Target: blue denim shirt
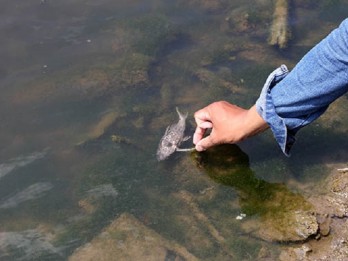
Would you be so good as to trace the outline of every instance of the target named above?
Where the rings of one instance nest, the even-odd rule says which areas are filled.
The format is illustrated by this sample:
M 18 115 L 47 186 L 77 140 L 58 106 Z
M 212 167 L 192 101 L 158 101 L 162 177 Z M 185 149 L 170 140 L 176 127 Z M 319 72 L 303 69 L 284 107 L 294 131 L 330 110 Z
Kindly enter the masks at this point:
M 338 28 L 333 31 L 305 55 L 290 73 L 286 66 L 282 65 L 271 73 L 267 79 L 259 98 L 256 103 L 257 111 L 270 127 L 275 137 L 283 152 L 288 156 L 291 148 L 295 141 L 295 135 L 299 130 L 319 117 L 328 107 L 333 101 L 348 91 L 348 19 L 345 19 Z

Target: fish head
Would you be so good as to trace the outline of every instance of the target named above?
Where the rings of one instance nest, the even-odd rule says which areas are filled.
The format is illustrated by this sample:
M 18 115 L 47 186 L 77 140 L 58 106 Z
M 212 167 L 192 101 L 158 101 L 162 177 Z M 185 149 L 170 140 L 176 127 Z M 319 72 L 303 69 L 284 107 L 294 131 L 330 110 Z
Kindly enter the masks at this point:
M 177 145 L 169 140 L 163 139 L 157 151 L 157 160 L 160 161 L 164 160 L 165 159 L 175 152 L 177 148 Z

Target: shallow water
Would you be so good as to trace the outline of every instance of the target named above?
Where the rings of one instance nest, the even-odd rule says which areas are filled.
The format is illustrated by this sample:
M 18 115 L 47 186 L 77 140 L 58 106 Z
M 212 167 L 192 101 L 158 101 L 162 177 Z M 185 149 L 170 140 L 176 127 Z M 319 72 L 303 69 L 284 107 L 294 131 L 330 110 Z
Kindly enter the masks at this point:
M 177 120 L 175 108 L 189 112 L 188 135 L 194 130 L 193 112 L 215 100 L 225 99 L 244 107 L 251 106 L 256 99 L 267 76 L 275 68 L 283 63 L 291 67 L 314 45 L 342 21 L 348 9 L 348 1 L 293 1 L 291 8 L 291 25 L 293 37 L 285 51 L 266 44 L 272 17 L 272 1 L 264 0 L 250 2 L 240 1 L 137 1 L 75 1 L 31 0 L 26 2 L 2 1 L 0 13 L 0 57 L 0 120 L 0 260 L 66 260 L 79 247 L 93 239 L 113 220 L 126 211 L 165 238 L 176 241 L 197 257 L 204 260 L 220 260 L 229 251 L 240 260 L 254 260 L 263 245 L 277 254 L 280 245 L 268 244 L 247 234 L 235 218 L 242 212 L 256 219 L 269 211 L 269 203 L 276 192 L 291 195 L 296 192 L 309 193 L 304 188 L 315 183 L 330 172 L 327 163 L 341 163 L 347 160 L 346 115 L 346 108 L 336 106 L 329 116 L 302 131 L 291 158 L 283 157 L 269 132 L 227 149 L 233 155 L 217 150 L 212 157 L 193 153 L 177 153 L 164 162 L 157 162 L 155 156 L 157 145 L 167 126 Z M 182 190 L 192 194 L 195 202 L 225 239 L 226 245 L 222 247 L 205 228 L 205 224 L 190 218 L 192 214 L 189 207 L 183 207 Z

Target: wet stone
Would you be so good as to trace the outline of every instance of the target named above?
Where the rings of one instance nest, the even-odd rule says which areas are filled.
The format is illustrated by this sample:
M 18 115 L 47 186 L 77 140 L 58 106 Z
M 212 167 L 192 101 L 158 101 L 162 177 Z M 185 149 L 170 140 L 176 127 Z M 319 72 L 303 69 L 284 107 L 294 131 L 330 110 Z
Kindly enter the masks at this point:
M 319 226 L 320 235 L 323 236 L 328 236 L 330 232 L 331 218 L 330 216 L 325 216 L 327 217 L 317 217 L 318 222 Z
M 315 216 L 311 212 L 307 211 L 295 211 L 286 213 L 282 219 L 275 219 L 271 218 L 264 220 L 261 222 L 251 220 L 243 223 L 242 226 L 245 231 L 249 232 L 258 237 L 264 240 L 272 242 L 293 242 L 302 241 L 313 235 L 317 234 L 318 228 L 318 224 Z
M 348 205 L 347 201 L 348 197 L 348 175 L 344 173 L 335 172 L 326 179 L 322 184 L 328 184 L 321 188 L 320 189 L 321 195 L 311 195 L 308 199 L 314 206 L 317 213 L 324 215 L 328 215 L 332 217 L 338 217 L 342 218 L 344 217 L 348 217 Z
M 134 260 L 155 261 L 172 260 L 179 261 L 183 260 L 190 261 L 198 261 L 198 259 L 185 249 L 186 248 L 173 241 L 167 240 L 157 233 L 143 224 L 133 216 L 127 213 L 124 213 L 115 220 L 90 242 L 79 248 L 72 254 L 68 260 L 72 261 L 87 260 L 112 260 L 125 261 Z
M 282 251 L 279 257 L 279 260 L 282 261 L 292 261 L 309 260 L 307 257 L 308 253 L 312 251 L 310 247 L 306 244 L 305 244 L 300 247 L 294 248 L 291 247 L 286 250 Z
M 260 259 L 264 259 L 270 257 L 271 255 L 270 251 L 265 247 L 261 247 L 258 254 L 258 258 Z

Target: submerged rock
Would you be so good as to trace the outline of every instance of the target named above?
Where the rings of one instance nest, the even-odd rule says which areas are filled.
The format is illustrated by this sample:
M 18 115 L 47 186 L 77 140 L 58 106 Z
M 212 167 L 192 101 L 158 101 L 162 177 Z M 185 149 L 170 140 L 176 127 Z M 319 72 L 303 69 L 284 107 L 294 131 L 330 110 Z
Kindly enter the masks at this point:
M 224 8 L 226 8 L 226 2 L 222 0 L 191 0 L 183 2 L 186 4 L 187 4 L 197 7 L 195 8 L 199 7 L 208 12 L 216 12 L 221 10 Z
M 307 260 L 308 253 L 312 250 L 308 245 L 305 244 L 300 247 L 292 247 L 285 250 L 280 253 L 279 260 L 282 261 L 292 261 L 303 260 Z
M 320 190 L 320 195 L 316 194 L 310 195 L 308 199 L 315 207 L 317 213 L 327 215 L 331 217 L 335 217 L 344 218 L 348 217 L 348 175 L 343 172 L 336 172 L 330 175 L 329 175 L 327 179 L 323 182 L 324 186 Z
M 279 258 L 280 261 L 295 261 L 299 260 L 304 261 L 314 261 L 312 260 L 321 261 L 344 260 L 348 260 L 348 220 L 335 219 L 333 223 L 333 232 L 331 237 L 326 237 L 319 240 L 309 240 L 306 244 L 293 247 L 289 247 L 283 250 L 280 255 Z
M 104 184 L 98 185 L 86 191 L 86 196 L 85 198 L 78 201 L 78 206 L 82 209 L 88 214 L 90 214 L 95 213 L 99 206 L 101 201 L 105 199 L 107 197 L 116 198 L 119 194 L 119 193 L 110 182 L 109 184 Z
M 150 81 L 148 73 L 149 68 L 150 64 L 153 60 L 153 58 L 149 56 L 139 53 L 132 53 L 125 56 L 118 60 L 118 63 L 109 66 L 108 70 L 111 70 L 110 73 L 112 76 L 111 82 L 113 86 L 118 87 L 141 86 L 148 85 Z
M 15 169 L 23 167 L 39 159 L 41 159 L 45 157 L 47 153 L 48 149 L 46 149 L 40 152 L 34 152 L 28 155 L 23 156 L 19 156 L 15 158 L 13 158 L 5 162 L 0 164 L 0 179 L 1 179 L 8 174 L 15 170 Z
M 165 239 L 154 231 L 144 225 L 133 216 L 127 213 L 124 213 L 110 224 L 104 231 L 90 242 L 78 249 L 67 259 L 71 261 L 84 260 L 116 260 L 120 261 L 139 260 L 161 261 L 166 260 L 177 260 L 198 261 L 199 259 L 194 256 L 184 247 L 175 242 Z
M 229 29 L 233 29 L 237 31 L 236 32 L 240 33 L 244 33 L 249 30 L 252 26 L 250 22 L 249 15 L 250 17 L 249 10 L 242 6 L 232 10 L 229 15 L 225 18 L 225 22 L 227 22 L 228 26 Z
M 333 171 L 316 189 L 312 189 L 311 195 L 307 199 L 312 205 L 315 212 L 316 219 L 318 224 L 318 234 L 316 238 L 308 241 L 310 245 L 311 250 L 306 252 L 301 252 L 302 246 L 288 248 L 283 251 L 280 256 L 280 260 L 302 260 L 306 261 L 317 260 L 327 261 L 336 260 L 348 260 L 348 208 L 347 200 L 348 198 L 348 177 L 347 173 L 337 171 Z
M 52 244 L 51 239 L 49 235 L 45 235 L 40 229 L 31 229 L 27 230 L 14 232 L 0 232 L 0 260 L 10 260 L 9 258 L 16 250 L 16 260 L 39 260 L 44 257 L 49 259 L 55 257 L 62 257 L 61 249 L 57 248 Z
M 116 197 L 118 196 L 118 192 L 114 187 L 112 184 L 101 184 L 103 185 L 99 185 L 87 191 L 88 195 L 93 198 L 98 198 L 110 196 L 111 197 Z
M 53 185 L 49 182 L 40 182 L 32 184 L 23 190 L 11 196 L 0 201 L 0 209 L 5 209 L 17 207 L 21 203 L 40 198 L 40 197 L 44 196 L 44 194 L 53 188 Z
M 224 242 L 225 240 L 220 234 L 217 230 L 209 221 L 209 220 L 205 214 L 199 209 L 198 205 L 194 201 L 193 195 L 192 195 L 187 191 L 183 190 L 176 194 L 177 199 L 178 198 L 187 204 L 191 210 L 194 216 L 196 216 L 198 220 L 200 220 L 207 228 L 210 232 L 213 237 L 219 242 Z
M 217 89 L 218 88 L 222 87 L 232 92 L 233 93 L 242 94 L 246 94 L 247 91 L 233 83 L 223 79 L 224 78 L 220 77 L 215 73 L 209 70 L 205 69 L 200 69 L 195 72 L 194 73 L 195 77 L 200 80 L 203 84 L 205 84 L 211 88 Z
M 132 144 L 131 140 L 125 137 L 118 135 L 115 134 L 111 135 L 111 141 L 115 143 L 119 143 L 120 145 L 120 143 L 125 144 Z
M 176 194 L 176 197 L 183 201 L 188 206 L 192 213 L 199 222 L 208 230 L 211 237 L 215 239 L 226 253 L 229 256 L 233 259 L 235 258 L 232 252 L 228 248 L 226 245 L 226 241 L 224 237 L 221 234 L 209 220 L 207 216 L 204 213 L 198 206 L 198 205 L 195 201 L 193 195 L 192 195 L 187 191 L 183 190 Z
M 241 225 L 245 232 L 268 241 L 287 242 L 291 241 L 293 242 L 306 240 L 309 237 L 318 233 L 318 223 L 312 206 L 302 195 L 292 192 L 283 184 L 269 183 L 256 177 L 249 167 L 248 157 L 236 145 L 221 145 L 199 154 L 198 163 L 207 173 L 212 178 L 222 184 L 234 187 L 239 195 L 241 211 L 246 214 L 247 218 L 244 218 Z
M 174 97 L 174 90 L 173 86 L 170 85 L 166 83 L 164 83 L 163 85 L 162 83 L 160 90 L 161 104 L 161 108 L 165 109 L 163 110 L 169 109 L 173 102 Z
M 101 116 L 98 122 L 90 128 L 90 129 L 86 134 L 82 135 L 85 136 L 82 141 L 79 142 L 75 145 L 79 146 L 82 146 L 88 143 L 101 137 L 109 127 L 113 125 L 116 120 L 123 116 L 119 113 L 114 111 L 110 111 Z
M 280 218 L 267 216 L 267 217 L 262 218 L 261 222 L 256 220 L 250 220 L 243 223 L 242 226 L 244 230 L 248 232 L 267 241 L 288 242 L 304 241 L 311 236 L 317 234 L 318 230 L 318 224 L 315 216 L 313 213 L 306 211 L 291 211 L 287 212 L 285 211 Z
M 286 48 L 291 37 L 291 33 L 289 25 L 289 5 L 288 0 L 277 0 L 275 4 L 273 19 L 273 20 L 270 32 L 269 43 L 271 45 L 277 45 L 280 49 Z
M 103 91 L 105 91 L 109 86 L 110 88 L 110 78 L 108 74 L 101 68 L 92 68 L 80 73 L 82 74 L 78 76 L 79 77 L 75 76 L 74 77 L 72 85 L 83 93 L 87 95 L 96 90 Z

